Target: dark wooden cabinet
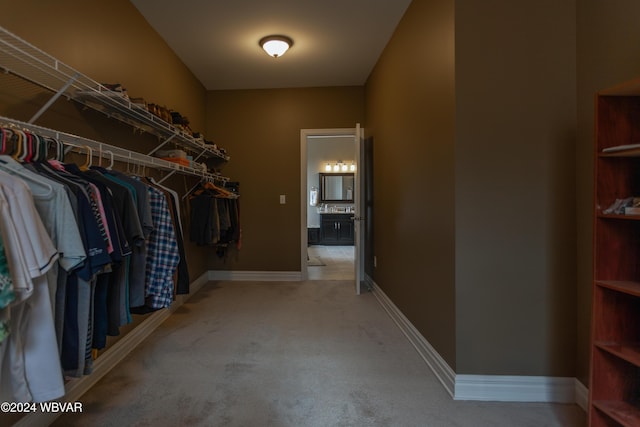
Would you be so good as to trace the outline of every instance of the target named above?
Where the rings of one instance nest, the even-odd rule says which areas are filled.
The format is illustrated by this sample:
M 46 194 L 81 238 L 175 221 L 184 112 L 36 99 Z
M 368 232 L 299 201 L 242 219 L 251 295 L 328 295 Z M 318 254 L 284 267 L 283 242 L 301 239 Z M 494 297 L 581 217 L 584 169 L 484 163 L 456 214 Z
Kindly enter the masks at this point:
M 320 240 L 320 244 L 327 245 L 354 245 L 354 227 L 352 218 L 352 214 L 321 214 Z
M 589 423 L 590 427 L 609 426 L 640 426 L 640 277 L 640 216 L 634 208 L 609 209 L 617 200 L 640 196 L 640 79 L 599 93 L 596 98 L 596 128 L 595 161 L 593 299 L 591 337 L 591 357 L 589 395 Z
M 320 228 L 308 228 L 308 245 L 313 245 L 320 244 Z

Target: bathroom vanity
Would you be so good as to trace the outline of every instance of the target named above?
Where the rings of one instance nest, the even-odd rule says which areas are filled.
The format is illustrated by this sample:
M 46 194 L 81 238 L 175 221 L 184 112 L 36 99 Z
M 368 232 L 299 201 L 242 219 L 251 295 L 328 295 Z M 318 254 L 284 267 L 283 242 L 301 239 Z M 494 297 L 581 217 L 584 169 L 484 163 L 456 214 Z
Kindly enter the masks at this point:
M 354 236 L 353 213 L 321 213 L 320 240 L 319 244 L 326 245 L 354 245 Z

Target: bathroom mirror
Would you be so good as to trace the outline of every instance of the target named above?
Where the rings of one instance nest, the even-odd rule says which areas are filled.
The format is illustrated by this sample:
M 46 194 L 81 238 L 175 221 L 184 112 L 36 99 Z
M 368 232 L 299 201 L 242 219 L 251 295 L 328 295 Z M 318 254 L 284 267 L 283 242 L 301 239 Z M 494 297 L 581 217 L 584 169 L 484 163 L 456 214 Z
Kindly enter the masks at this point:
M 354 202 L 354 173 L 320 173 L 320 198 L 322 202 Z

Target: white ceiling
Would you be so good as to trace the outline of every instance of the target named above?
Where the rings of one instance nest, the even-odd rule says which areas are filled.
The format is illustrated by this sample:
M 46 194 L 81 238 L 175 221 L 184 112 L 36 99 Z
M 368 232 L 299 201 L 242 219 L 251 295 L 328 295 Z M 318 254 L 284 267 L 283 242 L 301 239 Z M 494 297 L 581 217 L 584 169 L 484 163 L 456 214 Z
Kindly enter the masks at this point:
M 340 86 L 363 85 L 411 0 L 162 0 L 130 0 L 134 5 L 208 90 Z M 262 36 L 280 34 L 293 38 L 294 46 L 280 58 L 271 58 L 257 45 Z

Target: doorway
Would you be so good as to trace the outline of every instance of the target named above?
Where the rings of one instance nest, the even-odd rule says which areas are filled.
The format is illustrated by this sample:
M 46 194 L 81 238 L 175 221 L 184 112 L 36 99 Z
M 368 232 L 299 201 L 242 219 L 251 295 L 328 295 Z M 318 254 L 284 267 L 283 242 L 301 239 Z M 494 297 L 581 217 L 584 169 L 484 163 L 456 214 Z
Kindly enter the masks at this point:
M 308 280 L 347 280 L 351 281 L 355 280 L 354 264 L 355 262 L 355 246 L 343 246 L 316 244 L 309 244 L 307 249 L 308 255 L 307 267 L 308 275 Z
M 359 151 L 357 143 L 359 139 L 359 126 L 349 129 L 301 129 L 301 226 L 301 271 L 303 280 L 348 280 L 356 283 L 356 292 L 359 293 L 356 268 L 360 247 L 356 233 L 358 226 L 354 220 L 357 216 L 356 212 L 357 200 L 360 196 L 357 186 L 346 191 L 354 194 L 351 200 L 332 200 L 326 203 L 320 193 L 320 174 L 331 174 L 335 172 L 352 173 L 356 178 L 359 159 Z M 331 242 L 321 236 L 325 234 L 321 222 L 328 219 L 329 215 L 321 215 L 324 213 L 348 218 L 349 224 L 337 225 L 342 235 L 339 239 L 346 238 L 347 244 L 339 240 L 335 242 L 335 236 L 331 236 Z M 339 166 L 339 170 L 333 170 L 336 164 L 343 165 L 346 171 Z M 328 163 L 332 171 L 326 170 Z M 349 232 L 352 237 L 349 243 Z

